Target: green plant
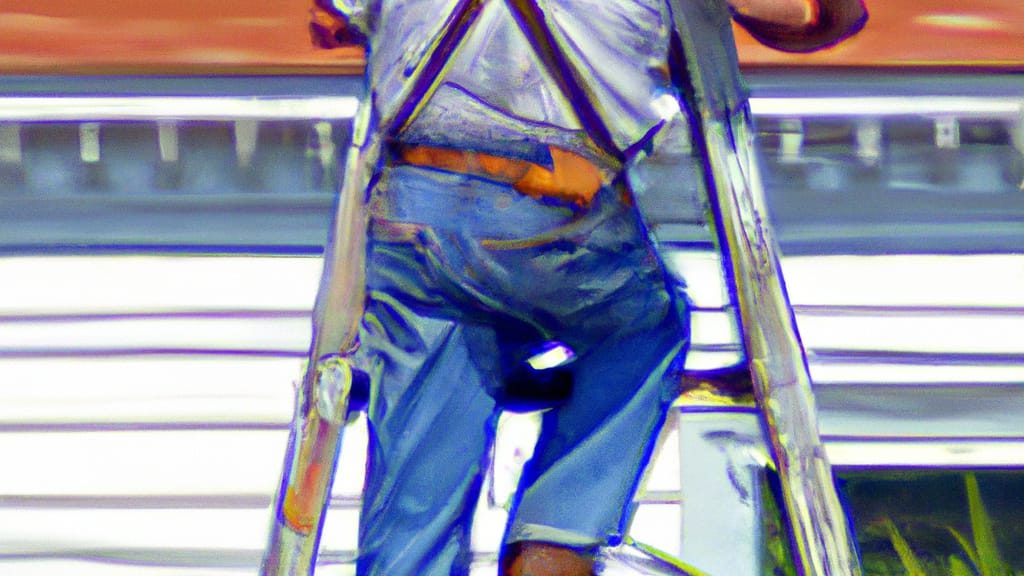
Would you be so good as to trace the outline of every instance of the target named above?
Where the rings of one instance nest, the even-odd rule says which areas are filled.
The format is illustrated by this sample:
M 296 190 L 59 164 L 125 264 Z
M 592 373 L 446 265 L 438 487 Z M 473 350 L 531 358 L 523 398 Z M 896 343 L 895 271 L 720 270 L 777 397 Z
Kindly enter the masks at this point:
M 1003 560 L 998 548 L 991 518 L 984 505 L 975 473 L 969 471 L 965 476 L 965 484 L 973 543 L 953 527 L 946 527 L 947 531 L 957 540 L 970 564 L 957 555 L 951 555 L 945 568 L 949 576 L 1020 576 Z M 890 540 L 908 576 L 925 576 L 927 573 L 922 562 L 911 549 L 909 544 L 893 521 L 887 517 L 883 523 Z
M 950 576 L 975 576 L 973 571 L 959 556 L 953 555 L 949 557 L 949 566 Z
M 772 491 L 768 486 L 768 482 L 764 480 L 761 484 L 762 493 L 761 502 L 763 506 L 762 515 L 762 531 L 764 535 L 764 554 L 762 558 L 762 573 L 768 576 L 797 576 L 797 573 L 786 530 L 782 512 Z
M 920 561 L 911 549 L 909 544 L 891 519 L 887 518 L 884 521 L 885 527 L 889 535 L 890 540 L 904 568 L 906 569 L 908 576 L 925 576 L 925 571 Z
M 998 549 L 990 517 L 982 501 L 976 475 L 972 472 L 965 475 L 965 481 L 971 526 L 975 546 L 976 564 L 981 576 L 1012 576 L 1013 572 L 1007 564 L 1003 561 Z M 961 538 L 961 547 L 965 543 Z

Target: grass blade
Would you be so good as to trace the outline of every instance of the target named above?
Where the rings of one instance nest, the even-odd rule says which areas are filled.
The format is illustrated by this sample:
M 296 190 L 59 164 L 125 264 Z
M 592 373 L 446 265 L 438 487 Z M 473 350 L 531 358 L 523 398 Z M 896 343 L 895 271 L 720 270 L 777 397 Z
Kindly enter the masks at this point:
M 958 542 L 971 563 L 976 567 L 980 567 L 980 561 L 974 547 L 968 539 L 953 527 L 947 527 L 948 530 Z
M 949 557 L 949 566 L 950 576 L 974 576 L 974 572 L 959 556 L 953 555 Z
M 981 498 L 978 482 L 975 474 L 971 472 L 965 475 L 965 482 L 967 494 L 971 527 L 979 561 L 979 568 L 982 576 L 1004 576 L 1007 572 L 1006 567 L 1000 555 L 994 533 L 991 520 Z
M 890 540 L 909 576 L 925 576 L 925 571 L 919 560 L 910 548 L 909 544 L 892 521 L 893 520 L 887 518 L 884 522 L 889 535 Z

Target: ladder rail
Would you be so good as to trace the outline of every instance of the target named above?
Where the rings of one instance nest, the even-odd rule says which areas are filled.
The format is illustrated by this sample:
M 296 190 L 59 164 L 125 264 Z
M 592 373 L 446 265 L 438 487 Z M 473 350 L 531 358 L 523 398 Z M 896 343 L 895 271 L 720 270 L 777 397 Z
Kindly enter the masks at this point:
M 758 405 L 762 415 L 781 486 L 794 545 L 795 563 L 803 575 L 851 575 L 860 573 L 859 558 L 835 487 L 833 474 L 818 430 L 817 415 L 807 363 L 780 266 L 775 241 L 770 228 L 747 114 L 742 111 L 732 118 L 731 126 L 709 121 L 704 127 L 710 172 L 712 204 L 728 278 L 733 281 L 742 335 Z

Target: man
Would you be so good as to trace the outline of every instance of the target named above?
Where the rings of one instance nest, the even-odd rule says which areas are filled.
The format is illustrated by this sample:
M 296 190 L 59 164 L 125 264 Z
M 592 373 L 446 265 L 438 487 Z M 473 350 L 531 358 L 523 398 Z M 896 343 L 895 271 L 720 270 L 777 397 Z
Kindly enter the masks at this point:
M 597 549 L 620 541 L 627 528 L 629 504 L 677 387 L 688 335 L 685 297 L 668 276 L 652 244 L 658 217 L 648 208 L 674 196 L 682 181 L 702 179 L 689 144 L 694 128 L 683 42 L 672 15 L 678 0 L 337 0 L 322 3 L 313 27 L 323 45 L 366 38 L 369 128 L 383 139 L 383 151 L 368 180 L 369 244 L 366 253 L 366 306 L 353 364 L 371 377 L 369 461 L 360 530 L 358 574 L 368 576 L 442 576 L 469 573 L 469 527 L 499 412 L 517 399 L 508 384 L 526 388 L 538 350 L 561 350 L 558 383 L 572 382 L 567 397 L 545 413 L 535 455 L 527 465 L 510 516 L 501 563 L 503 575 L 578 576 L 593 574 Z M 766 43 L 788 50 L 810 50 L 836 41 L 861 25 L 866 15 L 858 0 L 731 0 L 735 18 Z M 656 166 L 683 167 L 668 179 Z M 720 10 L 716 0 L 682 0 L 707 4 L 707 10 Z M 326 14 L 344 17 L 344 26 L 333 26 Z

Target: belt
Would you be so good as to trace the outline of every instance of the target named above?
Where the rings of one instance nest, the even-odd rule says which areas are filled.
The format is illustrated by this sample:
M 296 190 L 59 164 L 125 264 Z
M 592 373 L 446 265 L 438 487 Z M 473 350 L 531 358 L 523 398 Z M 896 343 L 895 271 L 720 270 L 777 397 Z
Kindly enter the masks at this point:
M 549 147 L 553 165 L 552 169 L 523 160 L 470 151 L 424 145 L 401 145 L 395 157 L 397 162 L 411 165 L 435 168 L 442 170 L 476 176 L 510 184 L 513 189 L 525 195 L 535 198 L 550 198 L 585 206 L 590 204 L 594 196 L 604 183 L 604 176 L 599 168 L 582 156 L 554 146 Z

